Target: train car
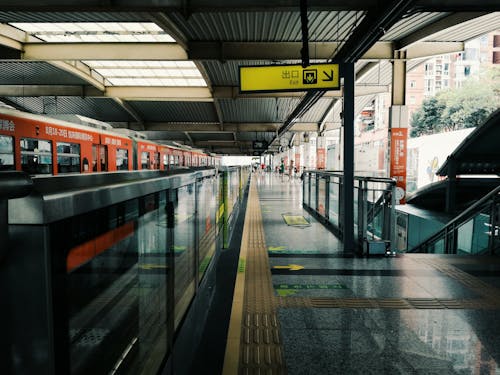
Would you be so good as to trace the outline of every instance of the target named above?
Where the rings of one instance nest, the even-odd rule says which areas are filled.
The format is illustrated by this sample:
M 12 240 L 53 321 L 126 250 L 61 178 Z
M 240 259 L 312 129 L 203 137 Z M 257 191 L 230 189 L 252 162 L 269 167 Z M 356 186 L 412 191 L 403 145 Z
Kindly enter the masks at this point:
M 0 170 L 21 170 L 33 175 L 46 174 L 55 175 L 65 173 L 86 173 L 107 171 L 128 170 L 133 169 L 129 160 L 132 155 L 132 141 L 128 138 L 109 131 L 97 129 L 43 116 L 31 114 L 8 108 L 0 108 Z
M 47 174 L 107 172 L 126 170 L 170 170 L 182 167 L 193 167 L 215 165 L 215 157 L 183 145 L 166 145 L 147 140 L 143 134 L 129 129 L 114 129 L 110 125 L 91 119 L 85 119 L 84 124 L 77 124 L 64 120 L 28 113 L 5 107 L 0 107 L 0 170 L 22 170 L 32 175 Z

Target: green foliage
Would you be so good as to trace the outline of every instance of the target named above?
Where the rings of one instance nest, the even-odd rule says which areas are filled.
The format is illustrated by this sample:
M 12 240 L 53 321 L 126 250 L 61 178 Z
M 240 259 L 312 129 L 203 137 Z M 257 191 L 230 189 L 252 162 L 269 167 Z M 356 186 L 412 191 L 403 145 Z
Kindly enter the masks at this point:
M 410 137 L 415 137 L 447 131 L 473 127 L 480 125 L 494 111 L 500 107 L 500 67 L 493 67 L 486 70 L 478 77 L 472 77 L 465 81 L 462 87 L 439 92 L 435 97 L 424 100 L 422 106 L 415 112 L 414 112 L 410 121 L 411 128 Z

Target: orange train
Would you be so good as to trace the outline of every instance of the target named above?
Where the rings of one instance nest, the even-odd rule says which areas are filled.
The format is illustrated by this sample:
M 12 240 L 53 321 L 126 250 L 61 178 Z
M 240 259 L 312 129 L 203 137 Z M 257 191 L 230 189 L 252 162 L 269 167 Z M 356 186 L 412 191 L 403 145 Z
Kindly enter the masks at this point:
M 161 144 L 138 137 L 119 133 L 119 129 L 113 129 L 110 125 L 98 122 L 81 125 L 62 120 L 1 107 L 0 112 L 0 170 L 17 170 L 24 171 L 32 175 L 50 174 L 110 172 L 124 170 L 142 170 L 146 169 L 169 170 L 180 167 L 220 166 L 220 157 L 204 153 L 198 150 Z

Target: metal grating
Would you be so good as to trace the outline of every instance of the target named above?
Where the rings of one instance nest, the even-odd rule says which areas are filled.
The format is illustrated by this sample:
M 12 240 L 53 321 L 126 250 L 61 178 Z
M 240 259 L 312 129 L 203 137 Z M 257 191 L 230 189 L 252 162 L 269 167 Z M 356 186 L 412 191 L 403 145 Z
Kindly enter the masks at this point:
M 152 101 L 130 101 L 129 103 L 140 115 L 145 122 L 191 122 L 208 123 L 218 122 L 217 115 L 213 103 L 209 102 L 196 102 Z
M 82 79 L 56 67 L 46 62 L 31 62 L 25 61 L 21 62 L 17 61 L 2 61 L 0 64 L 0 82 L 4 85 L 20 85 L 27 84 L 34 85 L 38 84 L 40 85 L 57 84 L 62 85 L 66 84 L 75 85 L 88 85 L 88 83 Z
M 181 13 L 173 13 L 171 17 L 188 39 L 200 41 L 250 41 L 257 42 L 274 41 L 278 42 L 287 41 L 301 41 L 301 28 L 299 7 L 297 3 L 297 11 L 279 12 L 234 12 L 198 13 L 191 15 L 187 21 Z M 309 19 L 309 31 L 310 41 L 328 41 L 337 40 L 344 41 L 353 29 L 364 17 L 364 12 L 350 11 L 311 11 L 308 13 Z
M 41 114 L 77 114 L 106 122 L 123 122 L 136 121 L 111 98 L 94 98 L 66 97 L 62 96 L 56 97 L 51 97 L 8 97 L 7 99 L 15 103 L 30 112 Z

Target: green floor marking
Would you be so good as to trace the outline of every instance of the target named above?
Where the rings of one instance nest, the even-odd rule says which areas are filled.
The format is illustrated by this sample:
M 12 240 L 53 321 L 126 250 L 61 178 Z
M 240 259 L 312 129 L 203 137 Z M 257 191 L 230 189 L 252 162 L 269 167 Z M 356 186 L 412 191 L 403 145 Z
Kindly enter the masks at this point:
M 244 259 L 240 259 L 238 265 L 238 272 L 241 273 L 245 272 L 246 264 L 246 260 Z
M 280 251 L 286 250 L 286 246 L 269 246 L 268 249 L 269 252 Z
M 279 289 L 275 291 L 277 292 L 277 294 L 282 297 L 286 297 L 295 295 L 298 292 L 295 290 L 283 289 Z
M 338 283 L 333 284 L 273 284 L 274 289 L 278 290 L 319 290 L 324 289 L 322 290 L 343 289 L 347 289 L 346 285 Z
M 278 249 L 274 249 L 268 248 L 268 252 L 272 254 L 285 254 L 296 255 L 319 254 L 323 254 L 322 252 L 315 250 L 294 250 Z
M 199 266 L 199 273 L 204 273 L 208 267 L 212 258 L 212 256 L 206 256 L 201 262 Z
M 286 224 L 290 226 L 307 226 L 311 224 L 306 220 L 304 216 L 300 215 L 290 215 L 282 214 L 282 216 Z

